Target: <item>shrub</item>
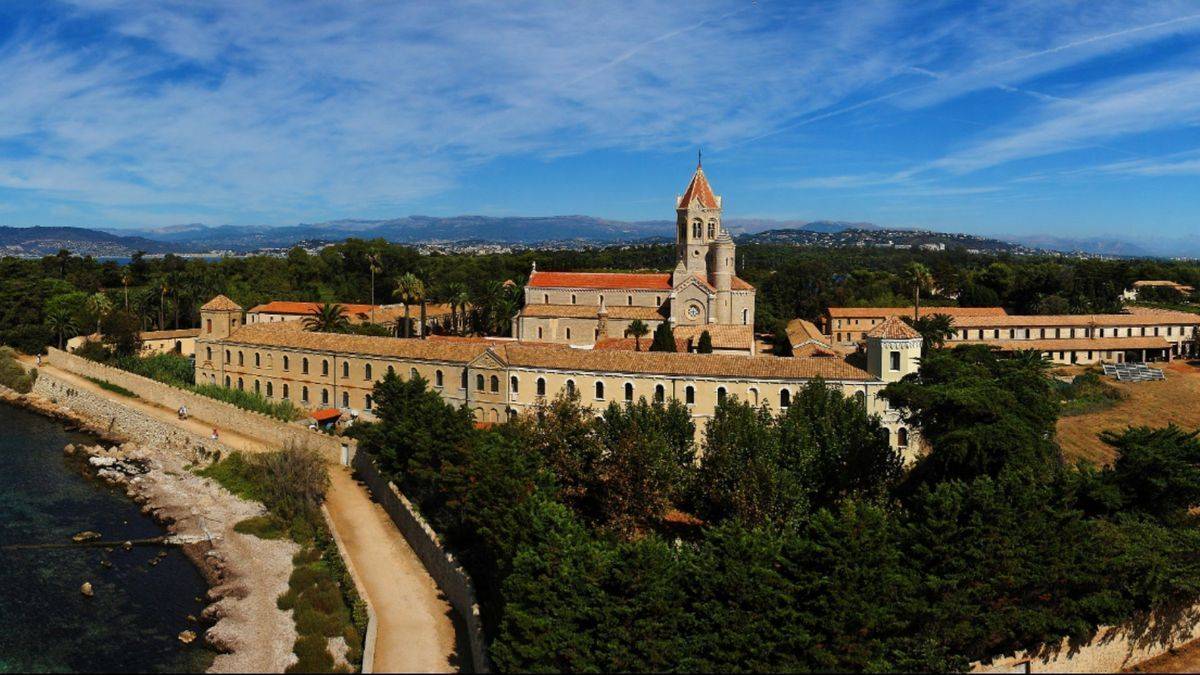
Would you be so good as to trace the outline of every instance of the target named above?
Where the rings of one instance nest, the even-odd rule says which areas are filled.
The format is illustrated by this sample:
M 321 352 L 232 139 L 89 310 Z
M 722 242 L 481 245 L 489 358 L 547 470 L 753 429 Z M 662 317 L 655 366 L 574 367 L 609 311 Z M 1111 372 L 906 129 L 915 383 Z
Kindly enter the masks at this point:
M 145 357 L 125 356 L 117 358 L 113 364 L 118 367 L 154 380 L 182 388 L 193 388 L 195 367 L 191 359 L 172 353 L 161 353 Z
M 37 324 L 24 324 L 4 332 L 1 342 L 14 347 L 27 354 L 39 354 L 45 352 L 46 346 L 56 342 L 56 337 L 54 331 L 45 325 Z
M 138 398 L 137 394 L 119 385 L 98 378 L 90 377 L 84 378 L 105 390 L 123 396 L 130 398 Z
M 293 650 L 298 658 L 297 662 L 287 668 L 285 672 L 292 673 L 332 672 L 334 667 L 333 657 L 328 652 L 326 638 L 320 635 L 302 635 L 297 639 Z
M 16 353 L 9 347 L 0 347 L 0 384 L 20 393 L 27 393 L 32 390 L 33 385 L 37 377 L 37 370 L 26 371 L 16 360 Z
M 277 520 L 269 515 L 248 518 L 235 524 L 234 530 L 239 533 L 252 535 L 264 539 L 269 539 L 273 540 L 283 538 L 286 534 Z
M 239 389 L 227 388 L 213 384 L 193 385 L 192 390 L 202 395 L 229 403 L 237 407 L 267 415 L 285 421 L 290 421 L 298 418 L 301 413 L 289 400 L 273 401 L 257 394 Z

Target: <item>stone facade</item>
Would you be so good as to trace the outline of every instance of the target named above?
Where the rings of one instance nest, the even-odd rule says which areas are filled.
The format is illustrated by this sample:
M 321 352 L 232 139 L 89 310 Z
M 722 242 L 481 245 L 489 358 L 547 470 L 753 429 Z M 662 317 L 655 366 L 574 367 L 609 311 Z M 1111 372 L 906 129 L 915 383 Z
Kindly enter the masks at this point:
M 538 272 L 535 267 L 525 288 L 525 307 L 514 319 L 513 335 L 520 339 L 588 346 L 605 339 L 621 338 L 633 320 L 642 320 L 652 331 L 665 321 L 673 327 L 716 326 L 754 326 L 755 289 L 736 275 L 736 245 L 722 224 L 722 198 L 714 194 L 702 169 L 698 166 L 685 192 L 676 199 L 676 266 L 671 274 L 621 274 Z M 754 343 L 752 337 L 734 350 L 753 355 Z

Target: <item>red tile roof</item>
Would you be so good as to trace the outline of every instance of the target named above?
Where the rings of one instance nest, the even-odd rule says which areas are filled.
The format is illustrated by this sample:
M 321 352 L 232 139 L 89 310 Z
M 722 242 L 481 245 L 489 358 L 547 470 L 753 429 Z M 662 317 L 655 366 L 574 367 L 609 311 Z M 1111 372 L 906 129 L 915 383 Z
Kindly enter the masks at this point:
M 212 311 L 238 311 L 242 309 L 240 305 L 238 305 L 226 296 L 222 294 L 215 297 L 203 305 L 200 309 L 203 311 L 207 310 Z
M 316 314 L 323 303 L 294 301 L 272 301 L 267 303 L 258 305 L 250 309 L 249 313 L 293 314 L 300 315 Z M 343 315 L 370 314 L 372 306 L 368 304 L 330 303 L 331 304 L 340 304 L 343 308 Z
M 688 186 L 680 200 L 677 208 L 687 208 L 694 200 L 706 208 L 718 208 L 718 202 L 701 167 L 698 166 Z
M 536 271 L 531 276 L 527 286 L 535 288 L 579 288 L 671 291 L 671 274 L 649 273 L 589 273 L 567 272 L 548 272 Z
M 922 337 L 917 331 L 896 316 L 892 316 L 876 326 L 866 333 L 866 337 L 873 338 L 879 338 L 893 340 L 899 340 L 918 339 Z
M 827 314 L 833 318 L 882 318 L 890 316 L 911 316 L 914 308 L 910 307 L 828 307 Z M 1007 312 L 1001 307 L 947 307 L 923 306 L 919 310 L 922 317 L 937 314 L 943 314 L 954 317 L 1003 316 Z

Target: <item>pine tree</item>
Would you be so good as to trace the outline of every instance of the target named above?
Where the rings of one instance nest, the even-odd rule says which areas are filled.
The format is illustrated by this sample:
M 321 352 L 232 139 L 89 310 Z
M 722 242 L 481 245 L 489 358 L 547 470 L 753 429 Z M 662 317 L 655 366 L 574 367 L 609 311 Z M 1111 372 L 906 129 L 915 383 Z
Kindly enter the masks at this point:
M 652 344 L 649 351 L 672 352 L 676 352 L 677 348 L 673 333 L 668 323 L 662 322 L 654 331 Z

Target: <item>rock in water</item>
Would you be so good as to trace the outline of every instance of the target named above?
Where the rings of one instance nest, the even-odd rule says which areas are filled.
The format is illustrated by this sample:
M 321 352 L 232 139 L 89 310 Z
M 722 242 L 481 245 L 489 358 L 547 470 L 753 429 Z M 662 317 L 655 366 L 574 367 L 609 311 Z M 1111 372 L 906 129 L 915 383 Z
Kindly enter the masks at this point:
M 83 531 L 73 535 L 72 540 L 77 543 L 79 543 L 97 540 L 101 538 L 101 534 L 93 531 Z
M 193 642 L 196 638 L 196 632 L 189 630 L 185 630 L 180 632 L 178 636 L 179 641 L 185 644 L 189 644 Z
M 82 595 L 89 598 L 94 596 L 94 590 L 92 584 L 89 582 L 85 582 L 80 586 L 80 591 Z
M 132 542 L 127 540 L 122 544 L 122 548 L 126 551 L 127 551 L 131 550 L 133 546 Z

